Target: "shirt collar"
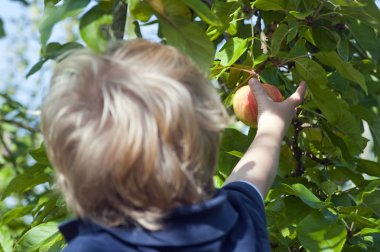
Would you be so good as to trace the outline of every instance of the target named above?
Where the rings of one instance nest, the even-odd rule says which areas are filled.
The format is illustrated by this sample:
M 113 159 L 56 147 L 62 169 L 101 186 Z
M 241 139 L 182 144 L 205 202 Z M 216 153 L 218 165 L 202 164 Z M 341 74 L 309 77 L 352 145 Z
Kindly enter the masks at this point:
M 219 190 L 214 198 L 208 201 L 198 204 L 190 206 L 176 208 L 170 216 L 168 226 L 162 230 L 153 232 L 140 228 L 127 229 L 114 227 L 112 228 L 99 225 L 87 220 L 77 219 L 60 225 L 59 229 L 68 242 L 77 236 L 85 234 L 94 234 L 100 232 L 105 232 L 120 240 L 130 244 L 148 246 L 187 246 L 199 244 L 215 240 L 225 235 L 234 225 L 238 217 L 236 212 L 227 200 L 227 196 L 224 191 Z

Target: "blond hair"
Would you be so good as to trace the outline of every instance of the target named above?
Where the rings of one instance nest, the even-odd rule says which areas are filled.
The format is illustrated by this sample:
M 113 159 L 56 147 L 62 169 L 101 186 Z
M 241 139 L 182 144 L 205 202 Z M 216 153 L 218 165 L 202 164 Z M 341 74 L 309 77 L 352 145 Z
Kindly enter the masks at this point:
M 127 42 L 119 42 L 102 55 L 82 49 L 71 54 L 58 64 L 53 75 L 49 92 L 44 101 L 42 109 L 42 128 L 49 157 L 57 172 L 57 180 L 70 206 L 78 216 L 90 219 L 109 226 L 128 224 L 137 224 L 152 231 L 162 227 L 162 219 L 175 207 L 197 203 L 211 197 L 214 192 L 212 177 L 216 163 L 220 131 L 225 127 L 228 121 L 226 112 L 214 88 L 190 61 L 173 47 L 153 43 L 143 40 L 135 40 Z

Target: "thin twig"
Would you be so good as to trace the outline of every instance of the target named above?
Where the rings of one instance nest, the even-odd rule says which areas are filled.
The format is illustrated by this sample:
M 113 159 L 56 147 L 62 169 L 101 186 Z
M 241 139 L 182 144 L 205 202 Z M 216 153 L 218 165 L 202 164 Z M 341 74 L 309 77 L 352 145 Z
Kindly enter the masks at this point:
M 14 168 L 17 168 L 17 165 L 15 161 L 13 153 L 10 148 L 7 144 L 4 138 L 3 139 L 3 134 L 0 134 L 0 141 L 2 144 L 9 157 L 12 164 Z
M 296 164 L 295 170 L 291 173 L 293 177 L 297 177 L 301 176 L 304 172 L 305 168 L 303 164 L 302 159 L 303 156 L 309 158 L 318 163 L 322 165 L 327 166 L 333 164 L 333 161 L 327 158 L 319 158 L 312 153 L 302 149 L 299 146 L 299 136 L 302 130 L 306 128 L 311 128 L 316 126 L 311 124 L 305 123 L 303 123 L 297 120 L 292 120 L 292 124 L 294 127 L 294 134 L 291 140 L 289 138 L 285 138 L 285 141 L 291 150 L 293 154 Z
M 341 219 L 343 223 L 346 228 L 347 232 L 347 236 L 350 237 L 352 237 L 352 229 L 350 229 L 350 227 L 346 221 L 345 222 L 344 218 Z
M 305 156 L 322 165 L 327 166 L 333 164 L 333 161 L 327 158 L 322 158 L 324 159 L 319 158 L 312 153 L 307 151 L 303 151 L 303 156 Z
M 254 29 L 253 21 L 253 17 L 254 16 L 250 17 L 251 33 L 252 38 L 256 37 L 255 36 Z M 250 55 L 251 56 L 253 63 L 254 61 L 254 56 L 253 52 L 254 46 L 254 39 L 251 40 Z
M 251 75 L 251 76 L 255 76 L 257 79 L 259 76 L 258 72 L 257 74 L 253 69 L 247 69 L 230 66 L 228 67 L 221 66 L 223 67 L 216 67 L 213 69 L 224 69 L 224 68 L 237 70 L 245 72 Z
M 27 130 L 33 133 L 38 132 L 39 132 L 39 130 L 22 123 L 17 121 L 6 119 L 2 119 L 4 118 L 0 119 L 0 122 L 11 124 L 16 126 Z
M 301 131 L 301 129 L 299 126 L 300 121 L 294 120 L 291 122 L 295 129 L 295 132 L 292 139 L 291 144 L 291 149 L 293 153 L 296 163 L 296 167 L 292 174 L 292 176 L 297 177 L 301 176 L 303 174 L 304 170 L 302 159 L 303 152 L 301 148 L 299 146 L 299 135 Z
M 320 5 L 319 5 L 317 10 L 316 11 L 313 16 L 313 21 L 316 19 L 323 7 L 325 3 L 325 1 L 321 0 L 320 3 Z

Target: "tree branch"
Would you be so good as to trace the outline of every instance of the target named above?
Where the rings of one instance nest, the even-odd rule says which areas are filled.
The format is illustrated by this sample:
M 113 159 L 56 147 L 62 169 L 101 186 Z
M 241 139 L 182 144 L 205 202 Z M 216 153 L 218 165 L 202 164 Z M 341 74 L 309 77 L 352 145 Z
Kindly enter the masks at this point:
M 295 129 L 295 131 L 294 135 L 291 140 L 287 139 L 285 139 L 286 142 L 289 146 L 292 152 L 296 162 L 296 166 L 294 171 L 292 172 L 291 176 L 295 177 L 299 177 L 303 174 L 305 169 L 302 162 L 303 151 L 299 146 L 299 135 L 302 129 L 299 127 L 300 122 L 293 119 L 292 123 Z
M 33 133 L 38 132 L 39 132 L 39 130 L 22 123 L 17 121 L 5 119 L 1 118 L 3 119 L 0 119 L 0 122 L 11 124 L 16 126 L 27 130 Z
M 299 146 L 299 136 L 301 132 L 304 129 L 311 128 L 315 128 L 318 126 L 308 123 L 303 123 L 300 121 L 296 119 L 292 121 L 292 125 L 294 126 L 295 131 L 294 135 L 291 140 L 289 138 L 285 138 L 285 141 L 293 153 L 293 155 L 296 161 L 296 165 L 295 169 L 292 173 L 291 176 L 295 177 L 299 177 L 300 176 L 304 173 L 305 169 L 302 162 L 302 157 L 304 156 L 322 165 L 327 166 L 333 164 L 333 161 L 327 158 L 320 158 L 315 155 L 312 153 L 302 149 Z
M 3 139 L 3 134 L 0 134 L 0 141 L 3 146 L 5 151 L 6 151 L 7 155 L 9 158 L 14 168 L 18 167 L 17 166 L 16 162 L 15 161 L 13 153 L 10 148 L 7 144 L 4 138 Z
M 260 34 L 262 30 L 261 26 L 262 18 L 261 11 L 257 11 L 256 14 L 257 12 L 257 18 L 254 28 L 254 37 L 256 34 Z
M 312 153 L 311 153 L 307 151 L 303 151 L 303 155 L 322 165 L 327 166 L 333 164 L 333 161 L 327 158 L 319 158 Z
M 319 5 L 317 10 L 315 12 L 313 16 L 313 21 L 317 18 L 320 12 L 324 6 L 325 2 L 324 0 L 320 0 L 320 5 Z

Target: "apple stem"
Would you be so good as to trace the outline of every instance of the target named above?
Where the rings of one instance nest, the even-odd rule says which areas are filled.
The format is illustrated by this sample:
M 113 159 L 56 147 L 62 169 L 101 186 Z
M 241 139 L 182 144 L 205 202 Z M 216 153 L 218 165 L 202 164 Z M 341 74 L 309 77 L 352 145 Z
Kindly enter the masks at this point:
M 260 80 L 260 76 L 255 70 L 251 69 L 247 69 L 231 66 L 227 67 L 225 67 L 226 68 L 232 69 L 244 72 L 249 74 L 249 75 L 245 80 L 240 83 L 238 83 L 236 87 L 234 92 L 239 88 L 245 84 L 247 82 L 253 77 L 254 77 Z M 223 67 L 220 68 L 224 68 L 224 67 Z M 216 68 L 218 68 L 217 66 Z
M 245 72 L 251 75 L 250 76 L 250 77 L 254 76 L 258 78 L 259 76 L 258 72 L 257 74 L 252 68 L 251 70 L 247 69 L 240 68 L 231 66 L 228 68 L 233 69 Z

